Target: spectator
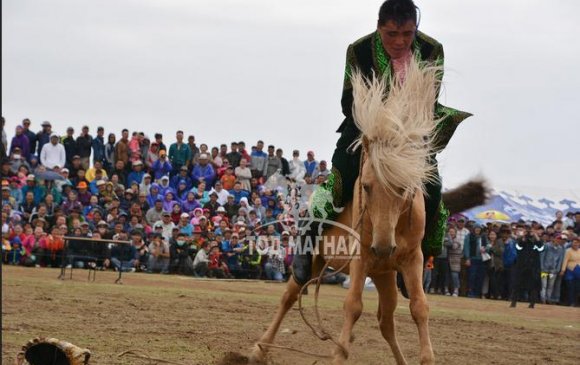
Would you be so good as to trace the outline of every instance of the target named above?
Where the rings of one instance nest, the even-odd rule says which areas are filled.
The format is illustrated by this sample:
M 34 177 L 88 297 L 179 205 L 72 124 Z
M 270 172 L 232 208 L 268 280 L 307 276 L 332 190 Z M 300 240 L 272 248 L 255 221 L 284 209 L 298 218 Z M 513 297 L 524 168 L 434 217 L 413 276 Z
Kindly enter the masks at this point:
M 77 142 L 74 137 L 74 130 L 72 127 L 68 127 L 66 132 L 66 136 L 62 137 L 61 143 L 64 147 L 65 151 L 66 159 L 65 167 L 71 169 L 73 157 L 79 155 L 78 149 Z M 80 155 L 79 157 L 79 163 L 80 161 Z
M 518 230 L 518 238 L 515 246 L 518 252 L 515 268 L 516 272 L 515 277 L 514 287 L 511 298 L 511 303 L 510 307 L 515 307 L 521 290 L 529 291 L 530 302 L 529 307 L 533 308 L 538 299 L 538 295 L 541 288 L 541 281 L 540 252 L 544 250 L 543 242 L 539 238 L 536 233 L 531 231 L 528 227 L 520 227 Z
M 463 256 L 463 241 L 458 238 L 456 229 L 454 227 L 450 227 L 444 243 L 448 251 L 449 266 L 451 274 L 452 284 L 453 290 L 452 297 L 458 297 L 459 293 L 460 285 L 461 259 Z
M 327 163 L 325 160 L 321 160 L 319 164 L 315 169 L 312 176 L 312 180 L 315 181 L 319 176 L 323 176 L 325 178 L 330 174 L 330 170 L 327 167 Z
M 183 143 L 183 131 L 177 131 L 176 136 L 177 142 L 172 144 L 169 149 L 169 159 L 173 168 L 173 175 L 177 174 L 180 170 L 182 166 L 189 167 L 189 165 L 192 155 L 190 148 L 188 144 Z
M 44 251 L 41 245 L 42 239 L 47 236 L 41 227 L 37 227 L 34 229 L 34 233 L 26 238 L 23 243 L 23 247 L 25 251 L 23 259 L 23 265 L 30 267 L 39 267 L 44 255 Z
M 268 156 L 267 156 L 264 168 L 263 175 L 266 180 L 271 176 L 278 172 L 282 170 L 282 163 L 280 159 L 274 153 L 276 148 L 272 145 L 269 145 L 268 148 Z
M 168 243 L 163 238 L 161 233 L 152 233 L 152 241 L 149 245 L 148 249 L 149 251 L 149 255 L 148 268 L 147 272 L 151 273 L 160 271 L 163 274 L 169 274 L 170 252 L 170 248 Z
M 21 155 L 24 159 L 29 159 L 31 154 L 29 150 L 30 148 L 30 144 L 28 138 L 24 132 L 24 128 L 19 124 L 16 128 L 16 132 L 14 137 L 12 139 L 9 154 L 12 154 L 15 148 L 19 148 Z
M 293 154 L 293 159 L 289 163 L 290 174 L 289 177 L 295 181 L 302 182 L 306 173 L 305 164 L 299 158 L 299 151 L 294 149 Z
M 193 181 L 188 175 L 188 169 L 186 166 L 182 166 L 179 171 L 179 174 L 176 175 L 171 178 L 170 187 L 175 190 L 177 190 L 179 184 L 182 180 L 186 182 L 186 189 L 190 190 L 193 186 Z
M 284 276 L 286 272 L 284 260 L 284 250 L 280 246 L 280 241 L 276 239 L 269 239 L 265 250 L 265 254 L 267 257 L 267 261 L 264 266 L 265 275 L 268 280 L 280 281 L 284 281 Z
M 186 242 L 185 234 L 179 232 L 175 241 L 170 247 L 170 256 L 171 260 L 170 269 L 171 272 L 189 276 L 194 274 L 194 266 L 193 261 L 189 253 L 189 248 Z
M 235 168 L 235 176 L 232 183 L 232 179 L 228 179 L 228 183 L 231 183 L 231 186 L 225 184 L 222 176 L 222 182 L 224 189 L 229 190 L 234 189 L 235 179 L 241 183 L 243 190 L 251 191 L 250 181 L 254 173 L 247 167 L 247 160 L 243 157 L 240 161 L 240 166 Z M 228 175 L 229 168 L 226 172 L 226 175 Z
M 305 171 L 305 177 L 312 177 L 315 170 L 318 166 L 318 162 L 314 159 L 314 152 L 312 151 L 308 151 L 307 154 L 307 159 L 304 163 Z
M 115 149 L 116 137 L 114 133 L 109 133 L 108 137 L 107 142 L 104 147 L 104 158 L 103 165 L 105 169 L 110 173 L 115 163 Z
M 93 137 L 89 133 L 89 127 L 85 125 L 82 127 L 81 134 L 77 138 L 77 142 L 78 154 L 81 160 L 81 166 L 86 170 L 88 170 L 90 166 L 90 159 L 93 142 Z
M 483 264 L 482 255 L 487 245 L 487 238 L 482 233 L 482 226 L 475 226 L 472 233 L 468 234 L 465 238 L 464 245 L 464 256 L 466 260 L 466 265 L 468 268 L 468 297 L 473 298 L 481 298 L 483 282 L 485 273 L 485 268 Z
M 564 256 L 564 249 L 561 244 L 561 234 L 559 234 L 553 239 L 557 242 L 551 242 L 549 241 L 545 243 L 544 250 L 540 256 L 541 276 L 541 280 L 542 284 L 541 288 L 540 297 L 543 304 L 547 303 L 552 304 L 552 296 L 554 289 L 554 285 L 562 267 Z
M 30 171 L 30 166 L 23 155 L 22 155 L 20 147 L 15 147 L 12 152 L 10 156 L 10 160 L 9 161 L 11 173 L 14 175 L 18 175 L 19 172 L 22 166 L 26 167 L 26 169 Z M 6 175 L 2 174 L 3 177 L 8 175 Z
M 134 272 L 137 264 L 137 251 L 136 246 L 134 243 L 133 234 L 131 244 L 115 244 L 111 249 L 111 257 L 110 261 L 115 271 Z M 118 235 L 116 239 L 122 241 L 128 238 L 126 233 L 122 231 Z M 137 239 L 137 231 L 136 233 L 135 240 Z
M 205 189 L 207 190 L 211 189 L 216 178 L 216 174 L 209 162 L 208 154 L 203 154 L 199 155 L 199 159 L 198 163 L 194 166 L 192 174 L 192 178 L 194 185 L 199 186 L 199 182 L 205 182 Z
M 210 246 L 209 241 L 203 244 L 201 249 L 197 253 L 193 262 L 193 266 L 195 275 L 199 277 L 203 277 L 208 274 L 210 259 L 209 261 L 209 256 Z
M 33 155 L 36 153 L 37 143 L 37 135 L 33 132 L 30 129 L 31 122 L 28 118 L 24 118 L 26 119 L 23 119 L 22 124 L 24 130 L 24 134 L 25 134 L 29 141 L 29 155 Z M 3 132 L 4 134 L 4 130 L 3 128 Z M 1 127 L 4 128 L 4 126 Z
M 108 181 L 108 175 L 106 170 L 104 169 L 103 162 L 99 160 L 100 161 L 95 161 L 92 168 L 90 168 L 86 171 L 85 178 L 89 183 L 96 179 L 96 171 L 101 170 L 101 178 L 107 179 Z
M 65 166 L 66 162 L 66 153 L 63 145 L 59 143 L 59 138 L 56 134 L 52 134 L 50 138 L 50 143 L 45 145 L 42 150 L 40 157 L 41 162 L 45 167 L 49 169 L 53 169 L 56 167 L 60 168 Z
M 100 126 L 97 129 L 97 136 L 93 139 L 92 143 L 93 155 L 93 163 L 97 162 L 97 161 L 103 164 L 106 162 L 105 139 L 104 141 L 104 128 Z
M 41 248 L 43 249 L 45 254 L 42 262 L 42 266 L 59 267 L 61 266 L 62 252 L 64 248 L 64 234 L 67 230 L 67 226 L 59 226 L 61 227 L 54 226 L 52 230 L 51 234 L 42 238 L 40 244 Z
M 281 174 L 284 176 L 289 176 L 290 174 L 290 167 L 289 163 L 287 159 L 283 157 L 283 151 L 281 148 L 277 148 L 279 149 L 276 149 L 276 156 L 281 162 Z
M 499 239 L 496 232 L 492 230 L 488 234 L 488 243 L 485 251 L 491 256 L 489 270 L 489 297 L 495 299 L 501 299 L 503 287 L 503 256 L 505 249 L 505 245 L 503 240 Z
M 449 291 L 449 282 L 448 278 L 449 274 L 449 266 L 448 251 L 447 246 L 443 245 L 441 252 L 435 259 L 434 264 L 433 276 L 434 290 L 435 294 L 447 295 L 451 295 Z
M 240 200 L 243 198 L 248 198 L 249 196 L 249 192 L 245 190 L 242 190 L 242 186 L 240 182 L 236 181 L 234 185 L 234 189 L 230 190 L 229 193 L 234 196 L 235 205 L 236 204 L 240 204 Z
M 117 143 L 115 147 L 115 165 L 119 161 L 123 161 L 123 168 L 128 165 L 129 161 L 129 141 L 128 139 L 129 135 L 129 131 L 126 129 L 122 129 L 122 137 Z
M 127 178 L 127 183 L 130 187 L 135 181 L 138 185 L 142 183 L 143 177 L 145 173 L 143 170 L 143 164 L 141 160 L 138 160 L 132 163 L 132 172 L 130 172 Z
M 434 260 L 433 256 L 429 256 L 424 266 L 423 273 L 423 284 L 424 292 L 428 294 L 431 290 L 432 274 L 434 267 Z
M 240 153 L 238 151 L 238 143 L 236 142 L 232 142 L 231 145 L 231 151 L 225 156 L 229 162 L 230 166 L 235 169 L 235 168 L 239 166 L 242 157 Z
M 252 176 L 258 178 L 262 176 L 264 171 L 266 162 L 268 155 L 263 151 L 264 143 L 263 141 L 259 140 L 256 145 L 256 149 L 252 151 L 251 156 L 251 170 Z M 236 172 L 236 176 L 238 176 L 237 174 Z
M 163 211 L 162 216 L 161 227 L 163 228 L 162 233 L 163 236 L 165 240 L 169 240 L 172 236 L 172 231 L 174 227 L 176 227 L 172 220 L 171 219 L 171 215 L 170 211 Z
M 229 194 L 229 192 L 225 189 L 224 189 L 222 184 L 220 181 L 216 181 L 214 188 L 210 191 L 210 195 L 213 191 L 214 192 L 216 193 L 218 198 L 217 201 L 219 205 L 223 205 L 227 202 L 227 198 Z
M 571 247 L 566 250 L 561 272 L 560 273 L 567 285 L 568 291 L 568 305 L 574 307 L 576 306 L 578 295 L 580 292 L 580 237 L 577 236 L 573 238 Z
M 50 137 L 52 133 L 52 127 L 50 122 L 46 121 L 44 121 L 41 125 L 42 129 L 41 131 L 37 133 L 37 155 L 40 156 L 42 149 L 44 145 L 49 143 L 50 141 Z

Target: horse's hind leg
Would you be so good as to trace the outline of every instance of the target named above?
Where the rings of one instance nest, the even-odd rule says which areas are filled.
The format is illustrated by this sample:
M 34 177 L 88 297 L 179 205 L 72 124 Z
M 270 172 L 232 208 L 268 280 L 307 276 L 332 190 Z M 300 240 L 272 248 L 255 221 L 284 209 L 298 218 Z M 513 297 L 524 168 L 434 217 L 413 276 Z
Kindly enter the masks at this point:
M 293 277 L 290 277 L 277 312 L 274 317 L 270 325 L 259 341 L 254 347 L 251 357 L 251 363 L 261 364 L 266 362 L 266 356 L 267 346 L 262 346 L 258 343 L 272 344 L 281 323 L 289 309 L 292 307 L 297 300 L 300 290 L 300 286 L 294 281 Z
M 397 340 L 396 335 L 394 319 L 393 315 L 397 305 L 397 296 L 398 296 L 396 284 L 396 271 L 392 271 L 387 273 L 372 277 L 374 283 L 378 291 L 379 297 L 379 306 L 377 316 L 381 332 L 383 336 L 388 343 L 394 355 L 397 365 L 406 365 L 407 363 L 402 353 Z
M 425 295 L 422 286 L 423 255 L 419 243 L 416 253 L 412 253 L 412 258 L 402 269 L 404 280 L 408 290 L 410 301 L 410 308 L 411 314 L 418 328 L 420 344 L 420 364 L 424 365 L 429 364 L 434 364 L 434 357 L 431 343 L 429 335 L 428 321 L 429 313 L 429 309 Z

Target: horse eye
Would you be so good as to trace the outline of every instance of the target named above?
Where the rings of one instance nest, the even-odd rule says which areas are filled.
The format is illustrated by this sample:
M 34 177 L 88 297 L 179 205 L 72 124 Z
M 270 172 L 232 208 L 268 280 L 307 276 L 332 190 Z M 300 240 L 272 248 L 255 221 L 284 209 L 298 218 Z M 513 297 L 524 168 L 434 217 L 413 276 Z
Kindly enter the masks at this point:
M 363 184 L 363 188 L 366 193 L 369 193 L 371 189 L 371 186 L 368 184 Z

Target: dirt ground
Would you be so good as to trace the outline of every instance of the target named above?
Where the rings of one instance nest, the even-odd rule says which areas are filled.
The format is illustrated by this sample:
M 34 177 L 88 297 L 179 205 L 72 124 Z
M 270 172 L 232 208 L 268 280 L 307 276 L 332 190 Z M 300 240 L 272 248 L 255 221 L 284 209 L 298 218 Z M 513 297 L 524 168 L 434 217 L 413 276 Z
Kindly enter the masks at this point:
M 57 281 L 58 270 L 3 266 L 2 271 L 2 364 L 13 364 L 16 353 L 30 339 L 37 336 L 55 337 L 92 350 L 91 364 L 154 364 L 148 360 L 116 356 L 121 352 L 133 349 L 142 354 L 183 364 L 217 364 L 230 352 L 248 355 L 251 346 L 266 328 L 276 308 L 285 285 L 260 281 L 246 282 L 203 280 L 174 276 L 126 274 L 122 285 L 113 284 L 116 274 L 112 272 L 99 272 L 95 282 L 87 283 L 87 271 L 76 270 L 73 280 Z M 580 364 L 580 309 L 540 305 L 533 310 L 522 304 L 510 310 L 506 302 L 429 295 L 431 337 L 437 362 L 443 364 Z M 377 294 L 373 290 L 364 293 L 364 313 L 354 328 L 355 337 L 349 364 L 394 364 L 392 356 L 378 329 L 376 318 Z M 330 354 L 332 346 L 315 338 L 301 320 L 298 311 L 294 308 L 282 324 L 276 343 L 320 354 Z M 408 301 L 400 296 L 396 316 L 398 338 L 409 363 L 418 363 L 418 335 L 408 309 Z M 332 334 L 338 334 L 342 319 L 342 301 L 347 291 L 337 286 L 323 286 L 320 299 L 325 324 Z M 328 364 L 326 360 L 283 350 L 271 350 L 270 364 Z M 310 294 L 305 300 L 306 307 L 311 308 L 314 300 Z

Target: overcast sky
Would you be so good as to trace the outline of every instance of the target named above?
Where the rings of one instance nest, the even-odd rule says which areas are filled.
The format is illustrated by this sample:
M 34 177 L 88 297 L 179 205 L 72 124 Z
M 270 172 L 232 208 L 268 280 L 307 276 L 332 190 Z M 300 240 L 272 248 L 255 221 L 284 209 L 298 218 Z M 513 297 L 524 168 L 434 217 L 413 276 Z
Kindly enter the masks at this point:
M 259 139 L 282 148 L 288 156 L 292 149 L 314 150 L 317 158 L 330 160 L 338 134 L 333 133 L 342 120 L 340 102 L 346 47 L 353 41 L 373 31 L 381 1 L 359 0 L 308 1 L 130 0 L 2 0 L 2 115 L 6 118 L 8 138 L 24 117 L 30 118 L 35 131 L 43 120 L 51 120 L 54 130 L 62 134 L 69 125 L 79 130 L 82 125 L 102 126 L 118 135 L 123 127 L 148 133 L 162 132 L 167 143 L 173 142 L 176 129 L 181 129 L 211 146 L 243 139 L 249 146 Z M 445 186 L 451 186 L 481 173 L 498 186 L 531 186 L 576 189 L 580 188 L 580 130 L 579 121 L 580 49 L 578 45 L 580 2 L 576 0 L 440 0 L 436 1 L 416 0 L 422 11 L 420 29 L 443 43 L 445 51 L 445 86 L 439 102 L 476 114 L 461 125 L 439 160 Z

